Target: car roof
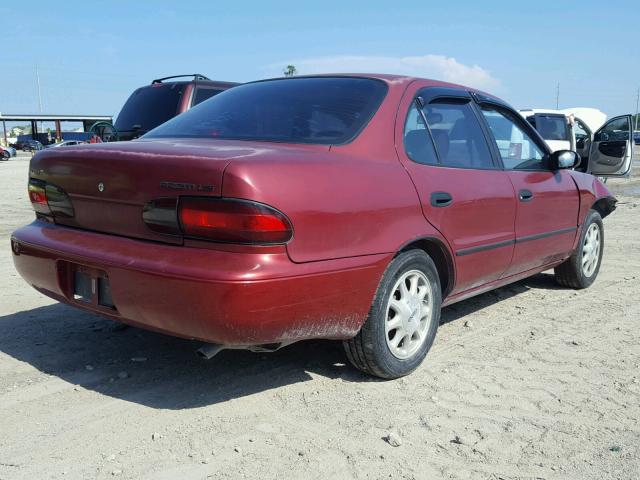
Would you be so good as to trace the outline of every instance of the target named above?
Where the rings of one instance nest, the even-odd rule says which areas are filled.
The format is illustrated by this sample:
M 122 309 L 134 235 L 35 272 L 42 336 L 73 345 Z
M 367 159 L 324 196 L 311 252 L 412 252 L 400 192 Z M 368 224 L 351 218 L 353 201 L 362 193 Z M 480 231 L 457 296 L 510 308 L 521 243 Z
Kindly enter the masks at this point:
M 249 83 L 256 83 L 265 81 L 280 80 L 293 80 L 303 78 L 334 78 L 338 77 L 355 78 L 368 78 L 380 80 L 386 83 L 390 89 L 400 89 L 404 90 L 407 86 L 415 82 L 421 82 L 423 87 L 443 87 L 463 89 L 487 95 L 496 98 L 491 94 L 475 88 L 459 84 L 432 79 L 406 75 L 373 73 L 324 73 L 320 74 L 298 75 L 286 77 L 277 77 L 258 80 Z
M 567 113 L 565 111 L 549 109 L 522 109 L 518 111 L 522 114 L 547 114 L 554 115 L 567 116 Z
M 150 83 L 139 88 L 150 87 L 154 85 L 184 85 L 189 84 L 209 86 L 223 88 L 230 88 L 234 86 L 240 85 L 240 83 L 234 82 L 213 80 L 209 79 L 204 79 L 200 78 L 196 79 L 195 78 L 190 80 L 161 80 L 163 81 L 154 80 Z
M 162 84 L 188 84 L 209 85 L 222 86 L 226 86 L 230 87 L 240 85 L 240 83 L 234 82 L 223 81 L 211 80 L 193 80 L 189 81 L 170 81 L 162 82 Z M 148 84 L 151 85 L 153 84 Z

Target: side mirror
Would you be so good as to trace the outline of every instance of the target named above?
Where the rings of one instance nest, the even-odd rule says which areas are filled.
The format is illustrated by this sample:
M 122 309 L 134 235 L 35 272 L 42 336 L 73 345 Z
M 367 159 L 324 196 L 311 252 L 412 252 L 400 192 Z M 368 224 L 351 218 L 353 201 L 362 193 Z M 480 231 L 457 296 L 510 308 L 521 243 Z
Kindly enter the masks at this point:
M 552 153 L 550 157 L 550 165 L 551 170 L 568 169 L 573 168 L 577 166 L 581 163 L 581 158 L 579 154 L 573 151 L 569 150 L 559 150 Z

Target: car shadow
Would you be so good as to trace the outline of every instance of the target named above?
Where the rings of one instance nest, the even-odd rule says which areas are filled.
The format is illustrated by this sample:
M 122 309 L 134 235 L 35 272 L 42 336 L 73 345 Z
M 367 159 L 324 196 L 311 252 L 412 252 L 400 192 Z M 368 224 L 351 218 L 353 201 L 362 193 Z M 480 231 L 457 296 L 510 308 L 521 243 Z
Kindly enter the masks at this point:
M 324 341 L 309 341 L 296 343 L 273 353 L 257 353 L 228 349 L 206 362 L 194 354 L 200 343 L 121 325 L 112 321 L 58 303 L 0 317 L 0 351 L 43 372 L 73 384 L 105 395 L 159 409 L 189 409 L 214 404 L 291 384 L 306 382 L 320 376 L 351 382 L 383 381 L 361 373 L 349 365 L 340 342 Z M 444 309 L 441 323 L 447 323 L 533 288 L 542 289 L 556 288 L 551 276 L 543 274 L 459 303 Z
M 531 290 L 556 290 L 565 288 L 557 284 L 553 274 L 545 273 L 541 273 L 528 278 L 454 304 L 444 308 L 442 311 L 440 325 L 451 322 L 488 307 L 496 303 L 513 297 Z

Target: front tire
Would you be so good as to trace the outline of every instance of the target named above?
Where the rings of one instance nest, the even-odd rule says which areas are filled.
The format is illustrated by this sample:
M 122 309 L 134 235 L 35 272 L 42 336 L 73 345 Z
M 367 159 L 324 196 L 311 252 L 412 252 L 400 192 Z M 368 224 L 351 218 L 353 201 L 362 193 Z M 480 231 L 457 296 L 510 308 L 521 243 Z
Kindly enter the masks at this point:
M 433 343 L 440 320 L 441 298 L 441 287 L 436 267 L 431 258 L 422 250 L 411 250 L 399 254 L 388 266 L 377 289 L 368 317 L 358 334 L 354 338 L 344 342 L 345 351 L 351 363 L 363 372 L 386 379 L 398 378 L 409 374 L 420 365 Z
M 602 219 L 599 213 L 594 210 L 590 210 L 584 223 L 577 249 L 573 253 L 571 257 L 554 269 L 556 281 L 563 286 L 576 289 L 583 289 L 589 287 L 595 280 L 598 274 L 601 264 L 604 247 L 604 229 Z

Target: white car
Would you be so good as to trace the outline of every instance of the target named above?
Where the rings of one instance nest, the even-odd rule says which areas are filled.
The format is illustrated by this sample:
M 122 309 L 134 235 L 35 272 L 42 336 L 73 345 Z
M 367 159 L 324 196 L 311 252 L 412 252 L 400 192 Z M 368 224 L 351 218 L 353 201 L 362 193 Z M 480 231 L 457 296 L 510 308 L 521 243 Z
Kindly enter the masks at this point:
M 55 148 L 71 146 L 84 144 L 88 142 L 86 142 L 81 140 L 65 140 L 67 141 L 63 141 L 53 144 L 49 145 L 45 148 Z
M 598 109 L 592 108 L 577 107 L 562 110 L 536 109 L 520 110 L 520 112 L 527 120 L 540 134 L 553 151 L 564 149 L 577 150 L 577 140 L 581 138 L 592 138 L 593 134 L 606 120 L 606 114 Z
M 595 108 L 576 107 L 562 110 L 534 109 L 520 110 L 521 115 L 535 128 L 553 151 L 560 150 L 573 150 L 580 154 L 583 162 L 575 169 L 590 173 L 594 162 L 603 166 L 607 172 L 610 166 L 621 166 L 616 158 L 630 165 L 633 151 L 633 138 L 626 138 L 632 115 L 617 116 L 606 122 L 606 114 Z M 598 176 L 607 177 L 606 173 Z
M 527 110 L 520 110 L 521 115 L 535 128 L 551 149 L 552 151 L 563 150 L 575 150 L 575 138 L 569 117 L 565 112 L 558 110 L 531 109 Z

